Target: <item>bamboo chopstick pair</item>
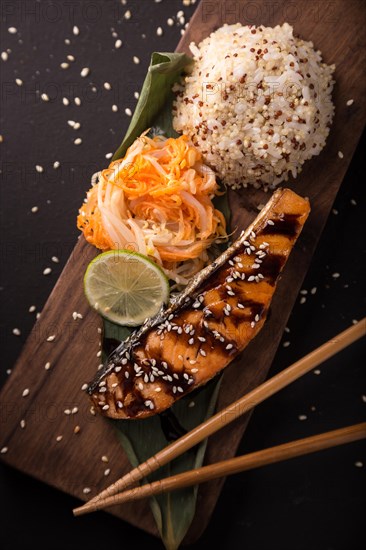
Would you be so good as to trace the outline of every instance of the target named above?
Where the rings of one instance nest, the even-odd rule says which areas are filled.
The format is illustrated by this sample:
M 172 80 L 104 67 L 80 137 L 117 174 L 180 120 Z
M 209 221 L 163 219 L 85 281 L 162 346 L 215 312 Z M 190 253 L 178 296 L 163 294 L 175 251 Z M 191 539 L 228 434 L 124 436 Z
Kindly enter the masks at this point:
M 366 334 L 366 317 L 355 325 L 345 330 L 292 365 L 288 367 L 183 436 L 131 471 L 104 490 L 84 505 L 73 510 L 75 516 L 81 515 L 115 505 L 196 484 L 217 478 L 310 453 L 361 439 L 366 437 L 366 422 L 298 440 L 227 460 L 127 490 L 131 486 L 180 455 L 257 405 L 319 365 Z

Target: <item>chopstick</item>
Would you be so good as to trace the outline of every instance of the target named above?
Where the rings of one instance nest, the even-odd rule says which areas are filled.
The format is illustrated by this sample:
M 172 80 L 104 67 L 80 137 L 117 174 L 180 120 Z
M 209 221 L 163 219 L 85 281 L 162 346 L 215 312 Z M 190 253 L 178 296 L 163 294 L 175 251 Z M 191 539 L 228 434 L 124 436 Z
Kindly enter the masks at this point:
M 258 451 L 179 474 L 137 487 L 126 491 L 97 501 L 91 504 L 77 508 L 73 512 L 75 517 L 116 505 L 136 500 L 202 483 L 207 481 L 285 460 L 366 438 L 366 422 L 357 424 L 308 437 Z
M 311 352 L 307 355 L 254 389 L 163 449 L 135 468 L 97 495 L 82 507 L 78 508 L 80 514 L 81 509 L 89 510 L 99 500 L 113 495 L 126 489 L 193 447 L 209 436 L 218 431 L 271 396 L 337 353 L 365 335 L 366 331 L 366 316 L 361 321 L 342 332 Z

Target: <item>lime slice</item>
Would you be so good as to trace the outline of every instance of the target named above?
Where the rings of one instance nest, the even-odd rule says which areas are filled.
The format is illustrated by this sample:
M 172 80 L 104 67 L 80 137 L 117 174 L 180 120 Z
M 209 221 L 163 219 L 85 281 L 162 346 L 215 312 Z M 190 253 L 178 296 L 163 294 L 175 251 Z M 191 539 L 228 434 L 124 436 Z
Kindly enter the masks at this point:
M 129 326 L 140 326 L 146 318 L 151 317 L 158 313 L 163 303 L 167 302 L 169 298 L 169 282 L 163 271 L 153 262 L 144 255 L 126 250 L 112 250 L 99 255 L 89 264 L 84 277 L 84 288 L 86 296 L 91 306 L 107 319 L 120 325 Z

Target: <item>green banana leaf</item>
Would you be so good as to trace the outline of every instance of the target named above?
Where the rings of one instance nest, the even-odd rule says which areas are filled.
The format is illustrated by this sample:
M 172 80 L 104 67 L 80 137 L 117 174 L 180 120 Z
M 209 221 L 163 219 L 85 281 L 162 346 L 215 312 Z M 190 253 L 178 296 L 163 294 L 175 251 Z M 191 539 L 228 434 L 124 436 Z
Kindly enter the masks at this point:
M 137 466 L 162 449 L 174 440 L 195 427 L 213 414 L 217 399 L 221 377 L 212 380 L 206 385 L 183 398 L 173 405 L 169 411 L 144 420 L 124 421 L 112 421 L 122 445 L 133 467 Z M 176 550 L 183 539 L 194 517 L 198 487 L 196 486 L 156 496 L 150 499 L 151 508 L 161 537 L 167 550 Z M 200 444 L 149 476 L 148 481 L 152 481 L 200 467 L 203 462 L 207 440 Z M 131 329 L 119 326 L 104 319 L 103 342 L 103 360 L 106 360 L 109 354 L 119 342 L 125 339 L 131 333 Z
M 113 161 L 124 156 L 129 146 L 146 130 L 152 126 L 159 127 L 166 136 L 171 137 L 177 136 L 172 126 L 171 110 L 173 98 L 172 87 L 175 82 L 178 81 L 184 69 L 189 67 L 193 60 L 185 54 L 164 52 L 165 53 L 154 52 L 151 57 L 151 60 L 145 80 L 140 93 L 139 99 L 126 134 L 121 144 L 113 156 Z
M 139 464 L 163 448 L 172 441 L 192 429 L 214 413 L 221 377 L 216 377 L 210 383 L 178 401 L 172 408 L 163 413 L 144 420 L 124 421 L 113 421 L 119 439 L 133 467 Z M 174 96 L 171 90 L 173 85 L 180 77 L 183 71 L 192 63 L 192 59 L 184 54 L 176 53 L 160 53 L 154 52 L 151 61 L 130 126 L 120 146 L 114 155 L 113 160 L 123 157 L 127 149 L 140 134 L 149 128 L 168 137 L 177 137 L 172 125 L 172 104 Z M 190 526 L 195 513 L 197 490 L 197 486 L 157 496 L 150 499 L 151 508 L 162 540 L 167 550 L 176 550 L 179 546 Z M 148 482 L 202 466 L 207 440 L 149 476 Z M 103 342 L 102 347 L 104 361 L 116 346 L 130 334 L 130 329 L 116 325 L 104 320 Z M 215 206 L 223 212 L 229 225 L 230 212 L 226 193 L 215 198 Z

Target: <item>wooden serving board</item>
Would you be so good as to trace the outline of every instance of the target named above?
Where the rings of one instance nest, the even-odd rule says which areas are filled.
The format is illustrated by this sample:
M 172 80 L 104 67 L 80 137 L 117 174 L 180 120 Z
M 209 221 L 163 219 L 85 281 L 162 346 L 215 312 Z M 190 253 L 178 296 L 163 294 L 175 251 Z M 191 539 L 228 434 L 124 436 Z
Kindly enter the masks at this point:
M 7 446 L 9 451 L 0 457 L 13 467 L 74 496 L 86 500 L 82 489 L 89 486 L 91 497 L 131 468 L 109 424 L 102 417 L 90 415 L 90 402 L 80 387 L 92 378 L 99 361 L 97 357 L 100 341 L 100 319 L 88 306 L 84 297 L 82 279 L 87 265 L 97 251 L 80 238 L 24 348 L 15 368 L 1 393 L 2 418 L 0 447 Z M 177 50 L 188 52 L 188 45 L 193 40 L 197 42 L 224 23 L 261 24 L 271 26 L 288 21 L 303 38 L 310 40 L 323 52 L 324 61 L 337 65 L 334 97 L 336 114 L 326 148 L 319 157 L 307 162 L 303 172 L 296 182 L 289 184 L 295 191 L 310 198 L 312 209 L 311 215 L 287 265 L 272 305 L 270 318 L 262 331 L 241 356 L 224 374 L 218 405 L 220 409 L 261 383 L 266 377 L 290 313 L 336 195 L 364 127 L 365 113 L 363 26 L 363 4 L 361 0 L 306 1 L 289 2 L 281 0 L 272 3 L 265 0 L 249 1 L 202 0 Z M 206 464 L 234 456 L 249 419 L 247 415 L 240 418 L 210 439 L 206 455 Z M 224 481 L 218 480 L 200 487 L 196 516 L 187 537 L 186 542 L 196 540 L 207 525 Z M 239 193 L 229 192 L 234 224 L 241 230 L 251 222 L 258 212 L 257 205 L 265 202 L 269 197 L 257 190 Z M 112 509 L 112 513 L 153 534 L 157 532 L 147 501 Z M 106 466 L 101 460 L 102 455 L 108 455 L 111 474 L 107 479 L 103 474 Z M 71 316 L 74 311 L 80 312 L 84 319 L 74 321 Z M 65 415 L 64 409 L 79 408 L 75 414 Z M 20 429 L 21 418 L 26 420 L 26 429 Z M 347 108 L 346 101 L 354 98 L 354 104 Z M 29 395 L 21 397 L 25 388 L 29 388 Z M 53 342 L 46 341 L 50 335 L 56 335 Z M 77 435 L 73 432 L 77 424 L 81 429 Z M 343 151 L 344 159 L 338 158 L 338 151 Z M 47 362 L 51 364 L 49 370 L 44 369 Z M 55 441 L 60 434 L 63 440 Z

